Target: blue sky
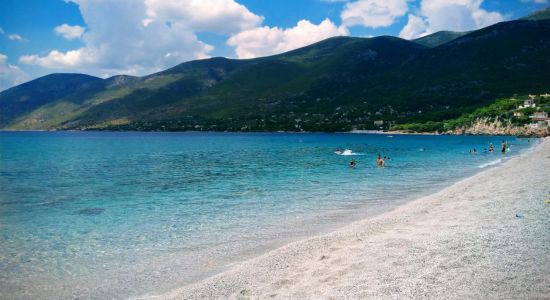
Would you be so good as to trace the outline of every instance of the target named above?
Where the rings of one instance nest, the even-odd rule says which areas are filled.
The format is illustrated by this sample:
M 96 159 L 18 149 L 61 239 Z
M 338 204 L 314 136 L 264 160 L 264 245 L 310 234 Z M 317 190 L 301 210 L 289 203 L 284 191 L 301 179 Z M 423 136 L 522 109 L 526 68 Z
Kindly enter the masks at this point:
M 237 58 L 248 58 L 275 54 L 294 49 L 332 36 L 343 35 L 366 37 L 389 35 L 412 39 L 441 30 L 465 31 L 480 28 L 502 21 L 518 18 L 549 5 L 547 0 L 294 0 L 44 0 L 25 1 L 17 0 L 3 0 L 0 7 L 0 90 L 46 74 L 57 72 L 78 72 L 104 77 L 120 74 L 144 75 L 164 69 L 185 61 L 214 56 Z

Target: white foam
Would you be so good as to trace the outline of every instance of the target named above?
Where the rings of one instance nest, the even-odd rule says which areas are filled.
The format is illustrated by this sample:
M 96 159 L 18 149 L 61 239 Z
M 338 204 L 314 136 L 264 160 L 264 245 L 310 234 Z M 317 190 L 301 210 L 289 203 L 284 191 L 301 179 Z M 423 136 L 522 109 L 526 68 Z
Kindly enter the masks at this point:
M 360 153 L 350 152 L 352 153 L 347 152 L 345 153 L 339 153 L 341 154 L 336 153 L 337 155 L 344 156 L 358 156 L 365 155 L 364 153 Z
M 356 153 L 351 150 L 347 149 L 344 149 L 346 150 L 340 152 L 336 151 L 335 154 L 345 156 L 350 156 L 361 155 L 365 155 L 362 153 Z
M 496 165 L 502 162 L 502 159 L 499 158 L 499 159 L 486 163 L 479 165 L 478 168 L 485 168 L 491 166 Z

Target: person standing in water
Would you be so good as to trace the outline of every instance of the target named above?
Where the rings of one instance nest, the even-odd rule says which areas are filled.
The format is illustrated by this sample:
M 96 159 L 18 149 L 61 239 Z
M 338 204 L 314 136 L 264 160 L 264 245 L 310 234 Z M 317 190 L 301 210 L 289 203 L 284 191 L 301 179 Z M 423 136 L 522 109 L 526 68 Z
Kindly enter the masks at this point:
M 354 159 L 352 159 L 350 163 L 350 168 L 355 168 L 356 166 L 356 160 Z
M 503 154 L 506 153 L 507 145 L 506 141 L 504 139 L 502 142 L 502 146 L 501 151 Z
M 489 148 L 489 152 L 492 152 L 490 153 L 494 152 L 494 147 L 492 143 L 490 143 Z
M 377 157 L 377 166 L 382 167 L 384 167 L 385 162 L 382 158 L 380 152 Z

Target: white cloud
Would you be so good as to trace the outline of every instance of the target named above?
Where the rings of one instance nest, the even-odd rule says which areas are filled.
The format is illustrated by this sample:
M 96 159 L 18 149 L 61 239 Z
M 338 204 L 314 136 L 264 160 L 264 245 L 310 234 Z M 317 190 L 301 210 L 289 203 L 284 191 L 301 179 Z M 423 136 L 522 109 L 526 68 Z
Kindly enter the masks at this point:
M 205 31 L 221 34 L 233 33 L 252 28 L 261 23 L 262 17 L 255 15 L 233 0 L 168 0 L 164 1 L 154 0 L 70 0 L 78 5 L 87 28 L 81 37 L 84 44 L 82 48 L 64 52 L 52 49 L 45 57 L 33 54 L 20 57 L 20 63 L 40 66 L 51 69 L 83 72 L 100 76 L 107 76 L 122 73 L 136 75 L 142 75 L 162 70 L 185 61 L 209 57 L 213 47 L 199 40 L 196 33 Z
M 219 33 L 232 33 L 253 28 L 261 24 L 263 17 L 256 15 L 251 12 L 244 6 L 231 0 L 145 0 L 147 18 L 143 21 L 145 25 L 155 20 L 168 20 L 173 22 L 177 22 L 195 31 L 201 32 L 205 31 Z
M 400 37 L 411 39 L 415 38 L 443 30 L 462 31 L 468 31 L 488 26 L 504 20 L 504 18 L 500 13 L 487 11 L 481 8 L 482 0 L 422 0 L 420 6 L 420 12 L 416 15 L 409 15 L 408 23 L 400 33 Z
M 32 64 L 39 65 L 43 67 L 55 69 L 58 68 L 66 68 L 82 66 L 96 62 L 93 52 L 89 53 L 87 48 L 80 48 L 82 49 L 68 51 L 66 52 L 61 52 L 57 50 L 52 50 L 47 56 L 43 57 L 36 55 L 25 55 L 18 60 L 22 63 L 27 64 Z
M 234 48 L 239 58 L 251 58 L 276 54 L 292 50 L 330 37 L 350 34 L 345 27 L 338 27 L 327 18 L 318 25 L 313 24 L 307 20 L 300 20 L 295 27 L 284 29 L 265 26 L 243 31 L 232 36 L 227 43 Z
M 7 56 L 0 53 L 0 92 L 11 87 L 22 83 L 29 80 L 29 76 L 18 67 L 7 63 Z
M 424 19 L 415 15 L 409 13 L 408 17 L 408 21 L 404 28 L 402 29 L 400 33 L 400 37 L 407 39 L 413 39 L 421 36 L 426 34 L 427 29 L 427 25 Z
M 360 25 L 373 28 L 390 26 L 394 23 L 396 18 L 403 16 L 407 13 L 408 9 L 407 0 L 388 0 L 384 1 L 374 0 L 359 0 L 347 4 L 341 14 L 343 25 L 350 27 L 353 26 Z
M 9 34 L 8 37 L 9 40 L 16 41 L 24 41 L 25 39 L 21 36 L 17 34 Z
M 0 35 L 6 35 L 7 38 L 12 41 L 21 41 L 19 42 L 27 41 L 27 39 L 26 39 L 20 35 L 15 33 L 7 34 L 3 28 L 1 26 L 0 29 Z
M 78 39 L 81 38 L 81 37 L 85 30 L 85 28 L 77 25 L 72 26 L 67 24 L 64 24 L 57 26 L 54 28 L 54 32 L 58 35 L 59 35 L 68 40 Z

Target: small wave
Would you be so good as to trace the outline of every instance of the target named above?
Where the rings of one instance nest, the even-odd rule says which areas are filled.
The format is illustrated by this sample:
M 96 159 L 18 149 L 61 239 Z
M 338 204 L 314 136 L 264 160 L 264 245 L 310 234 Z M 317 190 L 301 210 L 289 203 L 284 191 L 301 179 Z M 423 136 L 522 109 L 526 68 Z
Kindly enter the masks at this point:
M 479 165 L 478 168 L 485 168 L 491 166 L 496 165 L 502 162 L 502 159 L 499 159 L 486 163 Z
M 63 204 L 63 201 L 45 201 L 47 202 L 42 202 L 31 205 L 34 206 L 40 206 L 51 207 L 58 206 Z
M 364 154 L 362 153 L 358 153 L 351 151 L 353 150 L 346 149 L 342 151 L 340 150 L 336 151 L 335 154 L 345 156 L 362 155 Z
M 363 153 L 357 153 L 353 152 L 351 153 L 345 153 L 339 154 L 337 155 L 346 156 L 355 156 L 366 155 Z

